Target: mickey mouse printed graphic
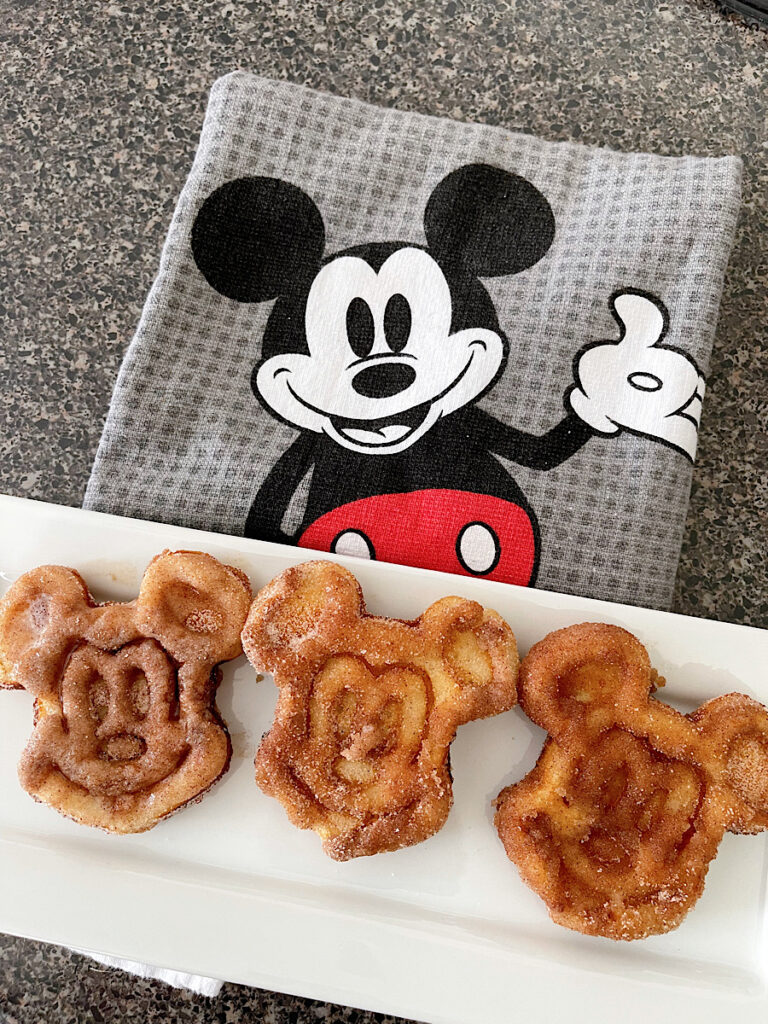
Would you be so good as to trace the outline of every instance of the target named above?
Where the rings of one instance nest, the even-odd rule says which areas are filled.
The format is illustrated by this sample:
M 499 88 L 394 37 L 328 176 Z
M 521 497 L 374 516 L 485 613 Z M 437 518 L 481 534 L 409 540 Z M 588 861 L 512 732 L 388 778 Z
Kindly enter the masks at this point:
M 325 231 L 321 214 L 312 199 L 297 186 L 273 177 L 242 177 L 220 186 L 203 202 L 192 228 L 191 245 L 196 265 L 214 290 L 240 303 L 274 302 L 264 333 L 261 358 L 252 375 L 252 389 L 269 413 L 300 432 L 271 469 L 254 498 L 244 531 L 246 536 L 527 585 L 535 582 L 540 546 L 538 522 L 522 491 L 497 457 L 545 471 L 564 463 L 592 437 L 629 431 L 668 444 L 693 461 L 704 386 L 703 378 L 691 356 L 661 343 L 668 329 L 668 314 L 661 300 L 637 289 L 615 292 L 609 303 L 620 328 L 620 339 L 588 344 L 574 358 L 575 383 L 565 392 L 566 416 L 540 437 L 500 422 L 476 404 L 501 377 L 511 350 L 482 279 L 522 273 L 543 258 L 555 239 L 555 219 L 547 199 L 527 179 L 486 164 L 469 164 L 450 172 L 433 190 L 424 213 L 425 245 L 404 241 L 372 242 L 323 257 Z M 302 524 L 294 534 L 281 528 L 295 492 L 310 469 L 312 473 Z

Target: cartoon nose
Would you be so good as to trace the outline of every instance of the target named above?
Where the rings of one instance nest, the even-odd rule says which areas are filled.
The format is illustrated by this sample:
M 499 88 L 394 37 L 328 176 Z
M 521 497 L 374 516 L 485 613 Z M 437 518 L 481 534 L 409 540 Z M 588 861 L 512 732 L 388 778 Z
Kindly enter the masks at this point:
M 413 383 L 416 377 L 416 372 L 411 366 L 397 363 L 378 363 L 360 370 L 354 377 L 351 383 L 354 390 L 359 394 L 365 397 L 380 398 L 387 398 L 405 390 Z
M 138 759 L 147 749 L 146 741 L 138 736 L 125 733 L 121 733 L 112 736 L 103 742 L 101 752 L 104 759 L 110 761 L 126 762 Z

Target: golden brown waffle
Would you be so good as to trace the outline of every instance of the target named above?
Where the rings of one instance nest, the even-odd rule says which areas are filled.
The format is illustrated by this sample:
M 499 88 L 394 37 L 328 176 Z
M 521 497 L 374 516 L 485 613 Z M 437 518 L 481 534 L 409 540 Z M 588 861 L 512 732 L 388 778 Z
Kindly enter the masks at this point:
M 231 752 L 228 733 L 214 706 L 218 664 L 241 654 L 240 634 L 252 598 L 249 583 L 243 573 L 203 553 L 181 551 L 161 553 L 147 568 L 137 600 L 124 604 L 95 604 L 78 572 L 59 566 L 44 566 L 26 573 L 10 587 L 0 604 L 0 685 L 26 688 L 35 698 L 34 732 L 18 766 L 22 786 L 34 797 L 76 821 L 118 833 L 142 832 L 203 793 L 227 770 Z
M 367 615 L 358 583 L 350 572 L 332 563 L 317 560 L 284 571 L 257 595 L 243 633 L 243 647 L 255 668 L 273 673 L 280 692 L 274 725 L 261 744 L 256 759 L 256 779 L 263 791 L 281 801 L 294 825 L 315 830 L 322 838 L 325 852 L 338 861 L 393 850 L 425 840 L 443 826 L 453 798 L 447 755 L 458 724 L 506 711 L 515 703 L 518 660 L 514 634 L 498 614 L 460 597 L 444 597 L 412 622 Z
M 646 650 L 632 634 L 612 625 L 586 623 L 552 633 L 532 648 L 520 670 L 520 704 L 529 717 L 550 733 L 537 764 L 522 781 L 503 790 L 497 798 L 496 825 L 508 855 L 518 867 L 524 880 L 544 899 L 555 922 L 584 933 L 628 940 L 668 931 L 678 926 L 703 891 L 706 873 L 724 832 L 757 832 L 768 827 L 768 711 L 742 693 L 717 697 L 686 717 L 650 696 L 656 680 Z

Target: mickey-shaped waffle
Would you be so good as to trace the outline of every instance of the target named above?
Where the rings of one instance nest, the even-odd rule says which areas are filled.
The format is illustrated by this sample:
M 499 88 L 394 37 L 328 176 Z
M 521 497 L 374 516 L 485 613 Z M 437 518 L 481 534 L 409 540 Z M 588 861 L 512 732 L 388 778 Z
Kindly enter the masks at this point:
M 26 573 L 13 584 L 0 603 L 0 685 L 26 688 L 35 698 L 35 729 L 18 767 L 22 786 L 34 797 L 76 821 L 121 834 L 144 831 L 191 800 L 201 796 L 228 768 L 231 751 L 228 733 L 214 706 L 218 664 L 241 654 L 240 634 L 252 598 L 249 583 L 243 573 L 203 553 L 182 551 L 161 553 L 146 569 L 137 600 L 124 604 L 95 604 L 78 572 L 59 566 L 44 566 Z
M 417 620 L 409 622 L 366 614 L 360 586 L 350 572 L 330 562 L 316 560 L 284 571 L 257 595 L 243 633 L 243 650 L 257 669 L 271 672 L 280 690 L 275 722 L 256 754 L 256 780 L 264 792 L 280 800 L 294 825 L 315 830 L 322 838 L 324 851 L 337 861 L 397 849 L 427 839 L 443 825 L 453 801 L 448 750 L 459 724 L 503 712 L 515 704 L 518 661 L 514 634 L 498 614 L 459 597 L 447 597 L 430 606 Z
M 517 865 L 524 880 L 543 898 L 554 921 L 583 933 L 627 940 L 664 932 L 677 927 L 703 891 L 706 873 L 725 831 L 750 834 L 768 828 L 768 710 L 745 695 L 732 693 L 709 701 L 687 717 L 649 696 L 658 680 L 638 639 L 614 625 L 586 623 L 553 632 L 534 646 L 520 667 L 520 703 L 527 715 L 550 734 L 535 767 L 522 781 L 503 790 L 497 798 L 496 826 L 509 858 Z

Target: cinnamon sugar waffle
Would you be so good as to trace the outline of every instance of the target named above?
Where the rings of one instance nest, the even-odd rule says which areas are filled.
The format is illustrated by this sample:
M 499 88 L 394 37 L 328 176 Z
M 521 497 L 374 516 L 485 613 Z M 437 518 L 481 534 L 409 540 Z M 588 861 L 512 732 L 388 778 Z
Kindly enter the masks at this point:
M 544 900 L 554 921 L 583 933 L 628 940 L 668 931 L 678 926 L 703 891 L 706 873 L 724 832 L 751 833 L 768 828 L 768 711 L 744 694 L 732 693 L 709 701 L 687 717 L 649 695 L 656 681 L 646 650 L 632 634 L 614 625 L 588 623 L 552 632 L 530 650 L 520 669 L 520 704 L 529 717 L 550 733 L 537 764 L 522 781 L 503 790 L 497 798 L 496 826 L 505 849 L 525 880 Z
M 309 562 L 284 571 L 257 595 L 243 633 L 243 648 L 255 668 L 273 673 L 280 692 L 274 725 L 261 744 L 256 759 L 256 779 L 263 791 L 281 801 L 293 824 L 319 833 L 326 853 L 338 861 L 393 850 L 423 841 L 441 828 L 452 804 L 452 789 L 448 763 L 449 747 L 459 724 L 503 712 L 515 703 L 518 660 L 515 639 L 509 627 L 496 613 L 459 597 L 447 597 L 430 606 L 417 620 L 409 622 L 366 614 L 361 589 L 351 573 L 331 562 Z
M 78 572 L 59 566 L 42 566 L 16 580 L 0 602 L 0 686 L 26 688 L 35 698 L 35 729 L 18 767 L 21 784 L 34 797 L 76 821 L 118 833 L 142 832 L 203 793 L 228 769 L 231 750 L 228 734 L 214 706 L 218 664 L 241 654 L 240 635 L 252 595 L 245 575 L 204 553 L 179 551 L 162 553 L 147 567 L 137 600 L 124 604 L 95 604 Z

